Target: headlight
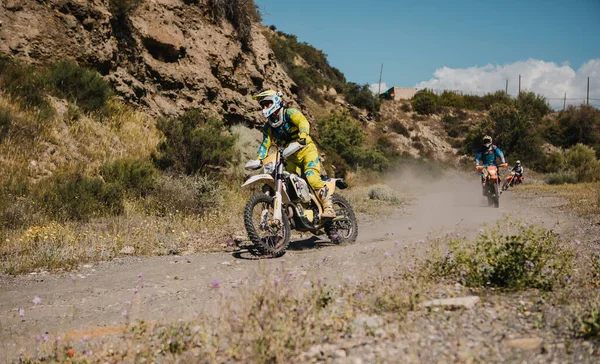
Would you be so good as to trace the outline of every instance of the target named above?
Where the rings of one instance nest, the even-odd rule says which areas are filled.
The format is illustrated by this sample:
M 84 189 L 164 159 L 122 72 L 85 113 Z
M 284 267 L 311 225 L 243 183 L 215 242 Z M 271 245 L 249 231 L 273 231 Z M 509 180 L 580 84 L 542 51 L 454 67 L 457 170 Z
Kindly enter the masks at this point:
M 271 162 L 264 165 L 264 173 L 269 174 L 271 174 L 273 172 L 274 168 L 274 162 Z

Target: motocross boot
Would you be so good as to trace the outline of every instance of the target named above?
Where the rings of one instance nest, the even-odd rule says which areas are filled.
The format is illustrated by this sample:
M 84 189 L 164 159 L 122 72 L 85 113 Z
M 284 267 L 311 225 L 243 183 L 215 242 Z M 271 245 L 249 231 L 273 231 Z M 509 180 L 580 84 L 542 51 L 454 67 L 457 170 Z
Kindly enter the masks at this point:
M 487 191 L 485 183 L 483 183 L 482 186 L 482 196 L 486 197 L 487 195 Z
M 318 196 L 321 202 L 323 209 L 323 213 L 321 214 L 321 218 L 335 218 L 336 214 L 333 208 L 333 204 L 331 195 L 330 195 L 327 187 L 324 187 L 318 190 Z

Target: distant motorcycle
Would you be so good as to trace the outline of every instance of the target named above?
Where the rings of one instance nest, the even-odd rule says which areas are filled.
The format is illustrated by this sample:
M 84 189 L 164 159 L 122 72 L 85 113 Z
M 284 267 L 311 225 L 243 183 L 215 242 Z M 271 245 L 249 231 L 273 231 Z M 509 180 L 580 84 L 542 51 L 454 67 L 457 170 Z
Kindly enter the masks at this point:
M 502 187 L 502 191 L 506 191 L 509 187 L 518 185 L 522 183 L 523 183 L 523 177 L 517 175 L 514 171 L 509 175 L 507 176 L 505 181 Z
M 499 207 L 500 187 L 501 179 L 498 173 L 498 167 L 491 165 L 486 167 L 478 165 L 476 168 L 477 170 L 482 172 L 484 176 L 484 180 L 485 184 L 484 190 L 488 201 L 488 206 L 493 206 L 497 208 Z M 499 165 L 502 167 L 507 167 L 508 163 L 504 163 Z

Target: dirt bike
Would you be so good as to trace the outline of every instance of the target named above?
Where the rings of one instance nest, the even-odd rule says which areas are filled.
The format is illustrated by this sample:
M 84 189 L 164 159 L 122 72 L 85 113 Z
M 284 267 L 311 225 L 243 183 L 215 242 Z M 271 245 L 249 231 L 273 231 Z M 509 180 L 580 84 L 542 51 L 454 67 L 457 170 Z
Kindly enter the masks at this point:
M 357 221 L 352 207 L 346 199 L 335 192 L 336 188 L 343 189 L 348 188 L 343 179 L 335 178 L 324 180 L 324 184 L 332 198 L 333 205 L 336 216 L 332 218 L 320 218 L 323 211 L 322 203 L 305 179 L 298 175 L 285 171 L 286 160 L 305 146 L 293 141 L 286 149 L 279 147 L 276 152 L 261 160 L 251 160 L 245 165 L 245 170 L 258 170 L 262 165 L 264 173 L 252 176 L 244 183 L 242 187 L 259 183 L 263 184 L 262 193 L 256 194 L 250 198 L 245 207 L 244 214 L 244 224 L 249 237 L 257 251 L 256 253 L 278 257 L 284 254 L 289 244 L 292 230 L 303 232 L 308 232 L 318 235 L 325 233 L 334 244 L 351 243 L 356 241 L 358 233 Z
M 502 191 L 506 191 L 509 187 L 518 185 L 522 183 L 523 178 L 522 176 L 518 176 L 517 177 L 516 172 L 512 171 L 510 175 L 507 176 L 505 181 L 502 187 Z
M 477 165 L 476 168 L 478 171 L 482 171 L 484 178 L 484 191 L 488 201 L 488 206 L 493 206 L 497 208 L 499 207 L 500 188 L 499 188 L 501 180 L 500 176 L 498 174 L 498 166 L 490 165 L 486 167 L 482 166 Z M 499 165 L 502 167 L 506 167 L 508 163 L 504 163 Z

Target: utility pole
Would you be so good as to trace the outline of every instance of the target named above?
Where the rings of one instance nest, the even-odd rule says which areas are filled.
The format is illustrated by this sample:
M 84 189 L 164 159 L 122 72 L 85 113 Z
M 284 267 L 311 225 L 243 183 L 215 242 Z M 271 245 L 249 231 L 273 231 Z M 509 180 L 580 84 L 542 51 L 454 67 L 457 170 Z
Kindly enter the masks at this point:
M 566 94 L 565 92 L 564 98 L 563 111 L 566 109 Z
M 586 104 L 589 105 L 589 85 L 590 77 L 588 77 L 587 80 L 587 89 Z
M 508 96 L 508 77 L 506 80 L 505 92 Z
M 378 98 L 380 94 L 381 96 L 381 87 L 382 75 L 383 67 L 383 63 L 381 64 L 380 75 L 378 87 L 378 94 L 377 96 Z
M 521 75 L 519 75 L 518 91 L 518 95 L 520 95 L 521 89 Z

